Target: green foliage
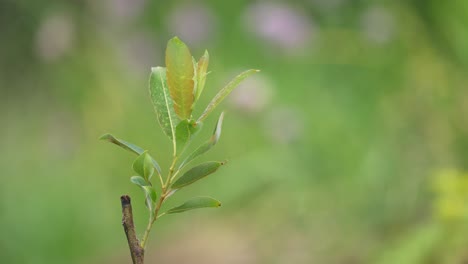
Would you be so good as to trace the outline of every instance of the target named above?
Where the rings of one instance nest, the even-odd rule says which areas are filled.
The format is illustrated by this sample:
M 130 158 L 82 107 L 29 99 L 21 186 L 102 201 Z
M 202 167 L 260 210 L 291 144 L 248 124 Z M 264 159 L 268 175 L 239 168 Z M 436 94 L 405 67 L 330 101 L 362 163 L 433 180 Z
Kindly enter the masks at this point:
M 433 181 L 433 188 L 436 195 L 434 203 L 434 213 L 440 220 L 449 222 L 460 221 L 466 221 L 468 218 L 468 174 L 454 170 L 445 170 L 447 171 L 442 171 L 437 174 Z
M 117 138 L 113 136 L 114 135 L 108 133 L 101 136 L 99 139 L 108 141 L 129 151 L 134 153 L 135 154 L 139 155 L 145 152 L 142 148 L 136 145 Z M 158 172 L 160 174 L 161 174 L 161 170 L 159 165 L 157 161 L 152 158 L 151 159 L 152 163 L 154 167 Z
M 152 164 L 152 159 L 150 155 L 145 151 L 134 161 L 133 166 L 134 171 L 147 180 L 151 179 L 152 176 L 154 172 L 154 168 Z
M 142 186 L 142 188 L 145 194 L 145 204 L 146 206 L 149 210 L 150 216 L 154 217 L 155 212 L 154 212 L 157 199 L 157 195 L 155 191 L 152 186 Z
M 183 120 L 177 125 L 176 130 L 176 139 L 177 153 L 182 154 L 183 151 L 192 138 L 193 139 L 199 131 L 200 131 L 203 124 L 199 121 L 198 123 L 193 120 Z
M 253 69 L 245 71 L 237 76 L 232 80 L 221 90 L 220 90 L 208 105 L 198 120 L 202 121 L 224 100 L 232 91 L 235 88 L 245 79 L 251 75 L 255 73 L 259 72 L 259 70 L 251 70 Z
M 194 197 L 187 201 L 181 205 L 170 209 L 165 213 L 167 214 L 171 214 L 184 212 L 190 210 L 202 208 L 214 208 L 219 207 L 221 206 L 221 202 L 210 197 Z
M 148 181 L 143 178 L 144 177 L 138 176 L 132 176 L 130 179 L 131 182 L 141 187 L 146 186 L 150 185 L 149 184 Z
M 220 166 L 225 164 L 221 162 L 211 161 L 212 162 L 207 162 L 196 166 L 187 171 L 186 173 L 181 176 L 178 180 L 173 183 L 171 187 L 174 189 L 179 189 L 186 186 L 191 184 L 217 171 Z
M 396 241 L 392 247 L 388 247 L 375 263 L 380 264 L 390 264 L 394 263 L 405 264 L 420 264 L 427 263 L 428 256 L 430 256 L 433 252 L 437 242 L 443 239 L 443 231 L 439 225 L 435 224 L 424 224 L 404 236 L 400 241 Z
M 201 145 L 194 151 L 183 160 L 179 167 L 179 171 L 181 169 L 187 164 L 199 156 L 205 153 L 211 149 L 214 145 L 216 145 L 220 137 L 222 128 L 222 125 L 224 117 L 224 111 L 220 116 L 216 124 L 214 132 L 211 138 L 207 141 Z
M 166 67 L 153 67 L 150 74 L 149 85 L 149 92 L 158 122 L 166 135 L 171 139 L 173 147 L 172 163 L 168 170 L 167 176 L 164 181 L 159 164 L 142 148 L 115 137 L 110 134 L 103 135 L 101 139 L 106 140 L 138 155 L 133 164 L 133 170 L 139 175 L 130 177 L 130 181 L 141 188 L 144 194 L 146 207 L 149 211 L 149 223 L 141 242 L 141 246 L 144 247 L 153 222 L 159 217 L 166 214 L 178 213 L 193 209 L 209 207 L 219 207 L 222 203 L 210 197 L 198 197 L 190 199 L 181 205 L 173 208 L 162 214 L 158 214 L 162 204 L 178 190 L 216 172 L 223 163 L 214 161 L 202 163 L 190 169 L 177 179 L 177 176 L 184 167 L 193 160 L 211 149 L 219 140 L 221 134 L 224 112 L 219 115 L 212 137 L 183 158 L 182 156 L 192 140 L 203 127 L 203 121 L 240 82 L 252 74 L 259 71 L 255 70 L 245 71 L 236 77 L 217 94 L 198 119 L 192 118 L 192 112 L 194 104 L 200 97 L 205 86 L 209 60 L 208 50 L 205 52 L 198 62 L 193 58 L 187 46 L 176 37 L 168 41 L 166 52 Z M 151 180 L 156 168 L 160 183 L 161 193 L 159 200 Z
M 108 141 L 121 147 L 138 155 L 142 154 L 144 151 L 142 148 L 133 144 L 117 138 L 115 137 L 111 134 L 104 134 L 98 139 Z
M 167 87 L 166 69 L 162 67 L 154 67 L 151 72 L 150 79 L 150 83 L 149 87 L 150 95 L 157 117 L 159 123 L 163 131 L 168 137 L 172 139 L 175 132 L 175 127 L 179 121 L 174 109 L 174 104 L 172 99 L 169 94 L 168 85 Z
M 209 54 L 207 50 L 206 49 L 204 55 L 200 58 L 198 62 L 195 66 L 196 72 L 196 82 L 195 99 L 195 103 L 199 98 L 204 88 L 206 80 L 208 64 L 209 64 Z

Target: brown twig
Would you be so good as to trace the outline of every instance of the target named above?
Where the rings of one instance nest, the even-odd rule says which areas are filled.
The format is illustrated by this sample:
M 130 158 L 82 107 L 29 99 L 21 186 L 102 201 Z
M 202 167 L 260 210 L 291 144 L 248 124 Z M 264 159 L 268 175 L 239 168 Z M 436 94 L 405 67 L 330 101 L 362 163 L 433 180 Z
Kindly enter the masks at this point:
M 121 196 L 122 214 L 122 223 L 127 239 L 130 250 L 132 260 L 134 264 L 144 264 L 144 248 L 142 248 L 138 239 L 136 235 L 135 228 L 133 220 L 131 201 L 130 196 L 126 195 Z

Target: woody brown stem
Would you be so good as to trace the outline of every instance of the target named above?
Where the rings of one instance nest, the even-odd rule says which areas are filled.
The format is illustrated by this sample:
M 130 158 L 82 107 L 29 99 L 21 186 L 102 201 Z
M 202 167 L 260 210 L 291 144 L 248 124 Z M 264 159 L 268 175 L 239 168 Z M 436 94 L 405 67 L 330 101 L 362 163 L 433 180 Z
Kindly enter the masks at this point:
M 133 220 L 133 215 L 132 211 L 131 200 L 128 195 L 121 196 L 122 214 L 122 223 L 127 239 L 130 251 L 133 264 L 144 264 L 144 248 L 141 247 L 138 239 L 136 235 L 135 228 Z

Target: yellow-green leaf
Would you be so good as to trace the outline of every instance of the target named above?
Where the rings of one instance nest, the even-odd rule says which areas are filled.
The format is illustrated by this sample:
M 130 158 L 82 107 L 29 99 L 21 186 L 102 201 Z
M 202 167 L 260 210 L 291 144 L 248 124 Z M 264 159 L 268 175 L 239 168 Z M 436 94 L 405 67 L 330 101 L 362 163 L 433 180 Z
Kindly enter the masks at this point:
M 173 99 L 175 112 L 182 120 L 190 118 L 194 99 L 193 88 L 194 90 L 194 70 L 191 53 L 186 45 L 178 37 L 173 37 L 167 44 L 166 54 L 167 82 L 169 87 L 170 95 Z
M 259 72 L 259 70 L 250 69 L 242 73 L 237 76 L 227 84 L 224 88 L 220 90 L 208 105 L 198 120 L 199 121 L 203 121 L 216 107 L 218 105 L 223 101 L 226 96 L 230 94 L 233 89 L 237 87 L 240 83 L 241 82 L 249 76 L 254 73 Z
M 206 49 L 204 55 L 200 58 L 197 64 L 197 71 L 196 69 L 197 75 L 197 81 L 196 79 L 197 84 L 197 88 L 195 92 L 195 103 L 199 98 L 204 88 L 206 80 L 208 64 L 209 64 L 209 54 L 207 50 Z

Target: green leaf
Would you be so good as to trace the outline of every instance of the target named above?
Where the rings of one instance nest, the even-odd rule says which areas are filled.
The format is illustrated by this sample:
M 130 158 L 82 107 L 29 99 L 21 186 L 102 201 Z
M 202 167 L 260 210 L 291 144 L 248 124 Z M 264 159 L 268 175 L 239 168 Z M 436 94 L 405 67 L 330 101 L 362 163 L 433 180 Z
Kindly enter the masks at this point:
M 193 90 L 194 96 L 194 102 L 192 106 L 192 108 L 194 107 L 196 100 L 195 101 L 195 96 L 197 92 L 198 86 L 198 63 L 194 57 L 192 57 L 192 61 L 194 72 L 193 81 L 194 79 L 194 86 Z
M 177 149 L 177 153 L 181 153 L 190 139 L 190 125 L 188 120 L 183 120 L 177 125 L 176 130 L 176 139 L 177 145 L 176 143 Z
M 149 210 L 151 215 L 154 215 L 155 204 L 157 199 L 157 195 L 155 191 L 152 186 L 141 186 L 145 194 L 145 204 L 148 209 Z
M 101 140 L 105 140 L 117 145 L 125 149 L 138 155 L 139 155 L 145 151 L 140 147 L 133 144 L 120 139 L 116 138 L 111 134 L 108 134 L 110 133 L 102 135 L 99 139 Z
M 154 168 L 152 163 L 152 159 L 150 155 L 145 151 L 134 161 L 133 166 L 134 171 L 144 178 L 145 180 L 149 180 L 152 176 L 154 172 Z
M 192 168 L 185 173 L 177 180 L 172 184 L 171 188 L 175 189 L 179 189 L 186 186 L 191 184 L 217 171 L 220 166 L 225 164 L 225 163 L 212 161 L 213 162 L 206 162 Z
M 233 89 L 237 87 L 240 83 L 242 81 L 252 74 L 260 71 L 258 70 L 251 69 L 246 71 L 242 73 L 237 76 L 222 89 L 221 89 L 211 101 L 206 108 L 198 120 L 198 121 L 202 121 L 223 101 L 226 96 L 230 94 Z
M 154 187 L 148 186 L 142 186 L 143 190 L 144 189 L 146 197 L 150 199 L 153 202 L 151 203 L 155 203 L 157 199 L 157 195 L 154 189 L 152 188 Z
M 193 120 L 182 120 L 178 125 L 176 128 L 176 139 L 177 153 L 181 154 L 185 149 L 188 144 L 196 135 L 201 129 L 202 125 L 203 125 L 200 121 L 200 124 Z
M 209 140 L 204 143 L 200 146 L 188 156 L 184 159 L 184 160 L 179 166 L 179 170 L 181 169 L 187 164 L 199 156 L 205 153 L 211 149 L 214 145 L 216 145 L 220 137 L 222 129 L 222 125 L 224 117 L 224 112 L 222 112 L 216 124 L 213 134 Z
M 113 136 L 114 135 L 108 133 L 103 135 L 98 139 L 103 140 L 105 140 L 112 143 L 137 155 L 141 155 L 145 150 L 140 147 L 133 144 L 117 138 Z M 154 167 L 158 172 L 160 174 L 161 174 L 161 170 L 159 165 L 156 160 L 152 159 L 152 163 Z
M 197 64 L 196 75 L 197 79 L 196 77 L 197 88 L 195 91 L 195 103 L 199 98 L 204 88 L 206 80 L 208 64 L 209 64 L 209 55 L 207 50 L 206 49 L 204 55 L 200 58 Z
M 130 179 L 131 182 L 141 187 L 146 186 L 150 186 L 150 185 L 143 177 L 139 176 L 132 176 Z
M 150 95 L 154 109 L 156 113 L 158 121 L 165 134 L 172 140 L 175 133 L 175 128 L 179 120 L 174 110 L 174 104 L 172 99 L 169 94 L 168 85 L 167 87 L 166 69 L 162 67 L 156 67 L 151 70 L 149 89 Z
M 182 120 L 186 119 L 190 119 L 194 97 L 193 91 L 194 87 L 194 70 L 191 53 L 186 45 L 179 38 L 175 37 L 168 41 L 166 52 L 167 81 L 170 93 L 174 103 L 174 109 L 177 114 Z
M 221 202 L 218 201 L 210 197 L 194 197 L 196 198 L 192 198 L 181 205 L 176 207 L 172 208 L 165 213 L 167 214 L 171 214 L 184 212 L 190 210 L 202 208 L 216 208 L 221 206 Z

